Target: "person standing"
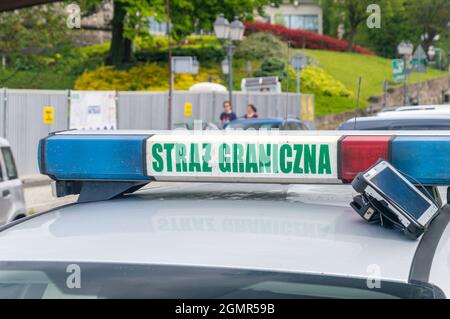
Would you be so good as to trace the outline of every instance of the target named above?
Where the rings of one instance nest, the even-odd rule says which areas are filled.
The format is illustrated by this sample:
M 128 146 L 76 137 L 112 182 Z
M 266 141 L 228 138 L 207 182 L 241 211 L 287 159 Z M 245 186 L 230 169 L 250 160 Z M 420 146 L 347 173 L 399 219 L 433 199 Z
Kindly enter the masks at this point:
M 221 113 L 220 118 L 222 125 L 223 126 L 224 126 L 237 119 L 237 117 L 235 113 L 234 114 L 233 109 L 230 101 L 225 101 L 223 104 L 224 112 Z
M 244 116 L 245 120 L 246 119 L 258 118 L 257 110 L 255 106 L 252 104 L 248 104 L 247 108 L 247 112 Z

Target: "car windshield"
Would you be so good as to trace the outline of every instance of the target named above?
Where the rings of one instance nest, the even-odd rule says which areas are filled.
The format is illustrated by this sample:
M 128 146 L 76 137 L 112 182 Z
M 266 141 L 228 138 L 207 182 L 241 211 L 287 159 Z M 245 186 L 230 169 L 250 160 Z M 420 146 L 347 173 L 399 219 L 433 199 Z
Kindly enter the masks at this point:
M 238 123 L 231 123 L 225 128 L 229 130 L 238 129 L 246 130 L 253 129 L 257 130 L 262 129 L 267 129 L 267 130 L 280 128 L 280 123 L 250 123 L 240 122 Z
M 169 298 L 196 299 L 201 298 L 224 299 L 309 298 L 350 298 L 354 299 L 379 298 L 387 299 L 396 298 L 433 298 L 433 291 L 430 287 L 390 282 L 380 282 L 376 285 L 370 285 L 367 280 L 326 276 L 237 269 L 177 266 L 77 263 L 0 262 L 0 299 L 9 299 L 30 298 L 34 299 L 89 298 Z

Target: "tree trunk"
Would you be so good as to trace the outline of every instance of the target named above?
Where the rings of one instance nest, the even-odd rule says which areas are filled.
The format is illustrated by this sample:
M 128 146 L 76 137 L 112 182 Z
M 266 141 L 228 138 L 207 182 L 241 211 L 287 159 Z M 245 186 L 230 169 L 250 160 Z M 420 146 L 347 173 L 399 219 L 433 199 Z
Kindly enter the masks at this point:
M 348 50 L 349 52 L 353 52 L 354 40 L 355 35 L 356 33 L 355 29 L 351 28 L 350 29 L 348 35 Z
M 124 37 L 124 23 L 126 15 L 125 5 L 121 2 L 114 1 L 114 13 L 112 23 L 112 38 L 110 50 L 109 55 L 107 60 L 107 64 L 112 65 L 118 67 L 124 64 L 131 62 L 132 54 L 132 43 L 129 39 Z

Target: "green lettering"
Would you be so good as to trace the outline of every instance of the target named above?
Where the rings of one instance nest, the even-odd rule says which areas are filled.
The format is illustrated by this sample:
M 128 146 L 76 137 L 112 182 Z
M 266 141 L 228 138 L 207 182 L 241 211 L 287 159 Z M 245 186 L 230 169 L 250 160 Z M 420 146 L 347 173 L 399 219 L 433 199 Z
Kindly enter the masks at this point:
M 259 147 L 259 172 L 262 173 L 270 173 L 271 169 L 270 167 L 271 163 L 270 159 L 271 151 L 271 144 L 260 144 Z
M 198 144 L 194 143 L 192 143 L 190 147 L 190 157 L 189 168 L 189 172 L 201 172 L 201 169 L 200 156 Z
M 173 162 L 172 152 L 174 148 L 174 144 L 164 144 L 164 148 L 166 151 L 166 156 L 167 170 L 168 172 L 172 172 L 173 168 L 172 160 Z
M 220 171 L 224 173 L 231 172 L 231 166 L 229 154 L 230 154 L 230 147 L 229 145 L 224 143 L 225 144 L 221 144 L 219 148 L 219 167 Z
M 233 144 L 233 172 L 235 173 L 242 172 L 240 173 L 244 172 L 244 162 L 243 158 L 244 154 L 244 147 L 240 144 Z
M 318 168 L 319 174 L 331 174 L 331 167 L 329 150 L 329 146 L 327 145 L 321 145 L 320 147 L 319 160 L 319 166 Z
M 212 172 L 212 167 L 210 166 L 211 156 L 211 144 L 209 143 L 205 143 L 201 146 L 203 146 L 203 149 L 205 152 L 203 156 L 203 164 L 202 171 L 205 172 Z
M 249 144 L 247 145 L 246 168 L 246 173 L 258 173 L 258 166 L 256 152 L 256 145 L 254 144 Z
M 316 174 L 316 145 L 311 145 L 305 144 L 304 147 L 304 168 L 305 174 Z
M 280 149 L 280 171 L 286 174 L 291 173 L 292 169 L 292 162 L 288 159 L 292 157 L 292 150 L 291 146 L 287 144 L 283 144 Z
M 179 172 L 187 172 L 188 168 L 187 170 L 186 152 L 186 148 L 185 144 L 176 144 L 175 147 L 175 153 L 176 171 Z
M 163 171 L 164 167 L 164 163 L 162 158 L 160 154 L 163 150 L 163 149 L 162 145 L 158 143 L 159 144 L 154 144 L 152 147 L 152 157 L 154 160 L 152 163 L 153 170 L 158 173 Z
M 303 169 L 301 168 L 301 164 L 303 149 L 303 144 L 295 144 L 294 147 L 296 154 L 294 162 L 294 173 L 297 174 L 303 174 Z

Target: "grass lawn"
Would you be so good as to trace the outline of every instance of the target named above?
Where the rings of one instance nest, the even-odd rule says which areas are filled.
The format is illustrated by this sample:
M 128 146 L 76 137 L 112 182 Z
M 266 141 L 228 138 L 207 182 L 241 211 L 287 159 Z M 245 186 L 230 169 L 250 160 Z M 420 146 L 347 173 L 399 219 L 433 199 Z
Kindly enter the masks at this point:
M 392 75 L 391 64 L 391 60 L 374 56 L 369 56 L 358 54 L 316 50 L 302 50 L 303 52 L 312 57 L 315 62 L 335 78 L 343 83 L 349 89 L 354 92 L 356 97 L 359 76 L 362 76 L 361 102 L 360 103 L 361 107 L 367 106 L 367 99 L 372 96 L 378 96 L 382 94 L 382 84 L 384 80 L 391 81 Z M 354 109 L 356 101 L 352 99 L 317 97 L 317 115 L 326 114 L 337 113 Z M 411 78 L 412 83 L 448 76 L 449 73 L 429 68 L 427 73 L 414 73 Z M 323 103 L 328 101 L 336 104 L 334 105 L 324 105 Z M 395 86 L 392 82 L 390 86 Z M 348 101 L 347 105 L 344 100 Z

